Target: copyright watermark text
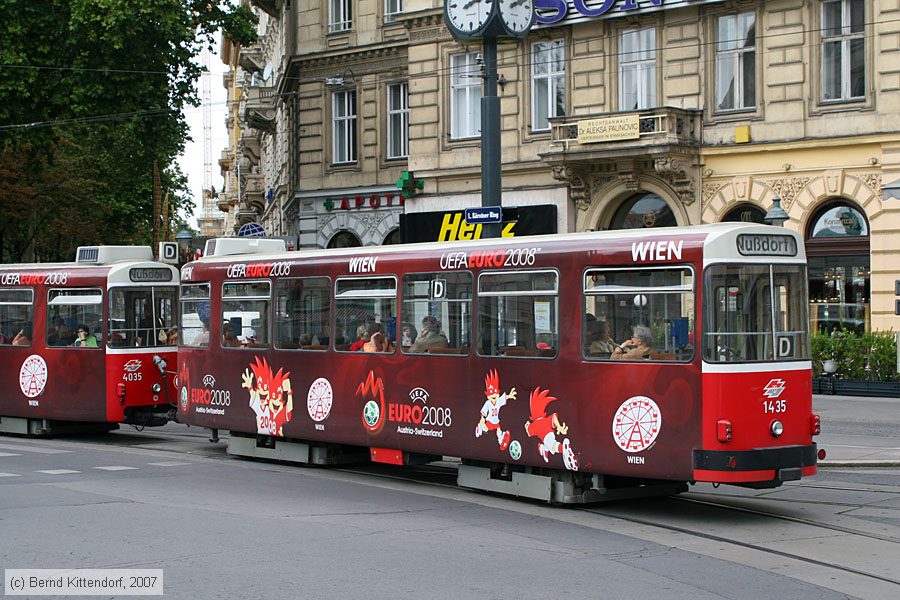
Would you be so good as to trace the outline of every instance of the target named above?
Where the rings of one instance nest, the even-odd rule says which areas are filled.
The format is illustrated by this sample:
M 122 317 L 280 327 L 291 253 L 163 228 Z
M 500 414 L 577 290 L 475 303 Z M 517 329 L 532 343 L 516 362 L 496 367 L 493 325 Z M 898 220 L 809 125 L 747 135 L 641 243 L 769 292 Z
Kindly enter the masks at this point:
M 34 596 L 75 595 L 163 595 L 163 569 L 5 569 L 5 595 L 30 595 Z

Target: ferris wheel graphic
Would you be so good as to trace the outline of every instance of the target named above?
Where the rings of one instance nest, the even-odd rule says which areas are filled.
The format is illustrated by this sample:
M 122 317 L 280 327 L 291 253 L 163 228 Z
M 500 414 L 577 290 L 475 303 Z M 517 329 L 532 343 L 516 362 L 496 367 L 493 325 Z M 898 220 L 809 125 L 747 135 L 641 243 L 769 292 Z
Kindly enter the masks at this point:
M 627 452 L 638 452 L 646 449 L 655 441 L 661 428 L 662 417 L 658 406 L 651 398 L 643 396 L 635 396 L 622 403 L 617 411 L 613 420 L 612 431 L 615 442 L 621 449 Z
M 20 388 L 23 394 L 29 398 L 33 398 L 41 394 L 44 390 L 48 377 L 48 371 L 47 364 L 41 356 L 37 355 L 30 355 L 24 362 L 20 370 L 19 377 Z
M 324 378 L 317 378 L 311 385 L 308 394 L 307 406 L 309 415 L 314 421 L 319 422 L 323 421 L 329 416 L 333 401 L 333 391 L 330 382 Z

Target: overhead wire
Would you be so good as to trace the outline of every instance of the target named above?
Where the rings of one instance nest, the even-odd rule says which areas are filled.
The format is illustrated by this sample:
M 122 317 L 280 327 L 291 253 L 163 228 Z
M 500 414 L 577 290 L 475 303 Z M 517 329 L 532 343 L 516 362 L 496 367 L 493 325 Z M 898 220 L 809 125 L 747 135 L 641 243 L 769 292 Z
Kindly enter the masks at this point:
M 63 125 L 121 120 L 136 117 L 148 117 L 166 113 L 172 109 L 147 109 L 149 110 L 18 124 L 0 125 L 0 131 L 19 129 L 30 129 Z M 802 35 L 811 38 L 800 47 L 810 49 L 817 43 L 808 34 L 826 32 L 826 27 L 812 28 L 804 27 L 798 30 L 755 35 L 753 51 L 760 56 L 778 52 L 784 52 L 792 48 L 782 48 L 763 50 L 758 47 L 759 40 L 788 36 Z M 701 48 L 719 44 L 725 41 L 739 41 L 739 39 L 693 41 L 656 48 L 657 58 L 649 69 L 660 70 L 683 68 L 684 62 L 660 65 L 664 58 L 663 53 L 692 48 Z M 566 45 L 566 50 L 572 49 L 561 61 L 567 64 L 593 59 L 602 54 L 611 58 L 633 55 L 635 51 L 602 51 L 575 55 L 578 46 L 591 44 L 597 40 L 575 40 Z M 156 71 L 12 64 L 0 62 L 0 68 L 38 69 L 141 74 L 169 74 L 163 71 Z M 498 69 L 513 66 L 529 68 L 535 64 L 531 59 L 532 54 L 524 43 L 516 42 L 516 53 L 498 53 Z M 405 74 L 402 78 L 376 73 L 376 83 L 381 83 L 440 77 L 455 72 L 452 66 L 444 66 L 431 70 Z M 874 40 L 878 34 L 873 26 L 900 22 L 900 18 L 864 22 L 867 33 L 854 39 Z M 325 83 L 326 77 L 295 77 L 285 76 L 282 80 L 293 82 L 297 85 L 313 83 Z M 699 17 L 660 24 L 666 27 L 681 24 L 699 24 Z M 560 38 L 551 34 L 556 28 L 533 30 L 534 35 L 542 35 L 547 39 Z M 267 95 L 267 99 L 293 96 L 299 92 L 292 90 L 285 92 L 273 92 Z M 184 112 L 202 111 L 206 104 L 200 103 L 180 109 Z M 240 101 L 228 100 L 209 104 L 211 106 L 230 106 Z M 477 77 L 481 75 L 464 73 L 464 76 Z M 695 60 L 704 62 L 702 53 Z M 532 37 L 529 41 L 537 41 Z

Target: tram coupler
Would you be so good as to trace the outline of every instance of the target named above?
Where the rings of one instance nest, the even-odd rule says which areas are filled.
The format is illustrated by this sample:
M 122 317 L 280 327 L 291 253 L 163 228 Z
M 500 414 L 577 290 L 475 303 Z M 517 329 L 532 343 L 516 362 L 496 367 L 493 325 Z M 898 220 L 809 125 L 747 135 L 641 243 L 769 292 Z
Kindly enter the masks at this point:
M 217 428 L 211 428 L 210 430 L 210 434 L 209 441 L 213 443 L 217 443 L 220 441 Z

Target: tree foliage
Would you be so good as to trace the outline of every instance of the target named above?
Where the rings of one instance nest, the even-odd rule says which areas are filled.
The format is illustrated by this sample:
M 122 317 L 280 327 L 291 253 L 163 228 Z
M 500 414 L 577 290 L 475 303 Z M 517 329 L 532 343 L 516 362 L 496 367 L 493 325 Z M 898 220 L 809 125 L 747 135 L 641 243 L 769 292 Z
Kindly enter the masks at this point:
M 0 0 L 0 260 L 72 260 L 76 245 L 90 243 L 149 243 L 153 209 L 153 165 L 158 164 L 164 188 L 175 207 L 184 210 L 192 204 L 176 160 L 189 137 L 183 111 L 200 103 L 194 87 L 202 68 L 193 60 L 220 29 L 232 39 L 245 44 L 254 40 L 256 18 L 246 6 L 236 6 L 232 0 L 219 3 L 189 0 Z

